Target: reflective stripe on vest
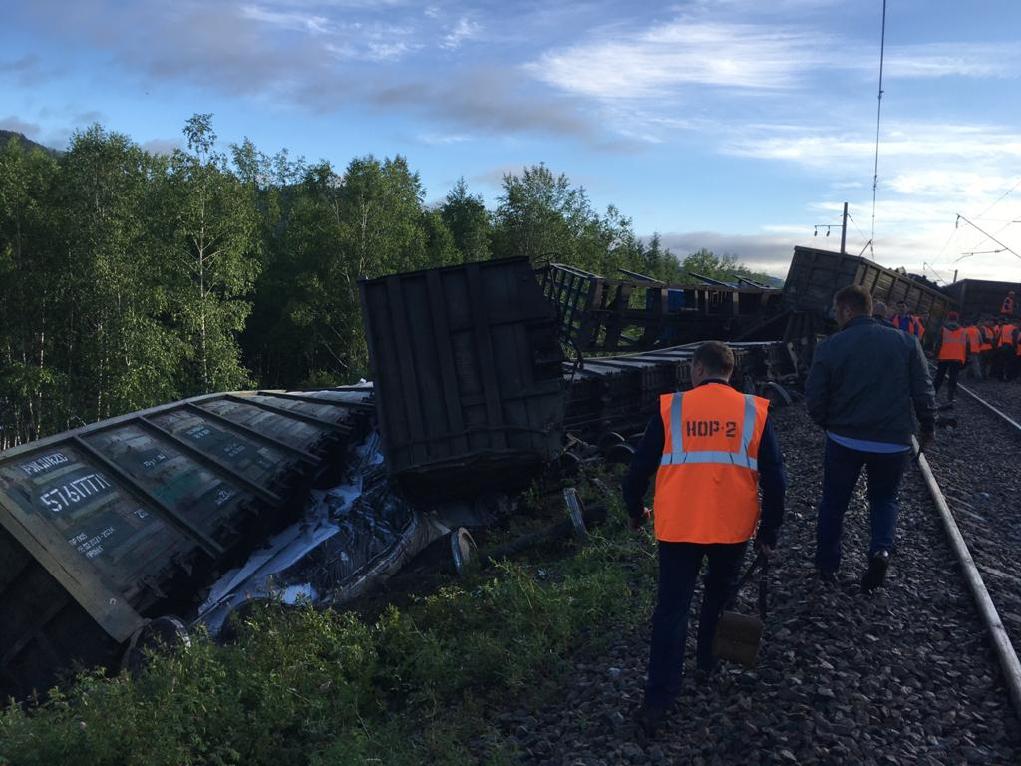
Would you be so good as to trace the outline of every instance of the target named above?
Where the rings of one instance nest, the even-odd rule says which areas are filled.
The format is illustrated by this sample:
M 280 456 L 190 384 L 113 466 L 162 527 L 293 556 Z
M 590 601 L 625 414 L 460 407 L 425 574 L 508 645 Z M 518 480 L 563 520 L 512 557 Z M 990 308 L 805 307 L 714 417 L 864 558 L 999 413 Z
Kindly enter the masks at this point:
M 672 444 L 672 452 L 663 454 L 660 465 L 711 464 L 736 465 L 758 471 L 757 459 L 749 457 L 748 451 L 753 437 L 756 423 L 756 397 L 745 394 L 745 401 L 740 452 L 735 453 L 719 451 L 695 451 L 691 452 L 683 450 L 682 421 L 682 411 L 683 393 L 674 393 L 670 413 Z
M 955 361 L 963 363 L 966 359 L 966 341 L 964 330 L 960 328 L 954 329 L 944 328 L 942 330 L 942 341 L 938 356 L 938 360 L 943 361 Z

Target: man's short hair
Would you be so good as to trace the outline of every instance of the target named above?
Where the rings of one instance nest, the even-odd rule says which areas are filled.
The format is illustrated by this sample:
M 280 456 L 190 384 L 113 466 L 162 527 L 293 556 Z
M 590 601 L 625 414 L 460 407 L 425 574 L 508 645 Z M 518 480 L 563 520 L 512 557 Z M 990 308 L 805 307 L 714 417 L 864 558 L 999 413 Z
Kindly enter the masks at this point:
M 733 372 L 735 365 L 735 358 L 733 352 L 725 343 L 718 341 L 709 341 L 700 345 L 696 350 L 693 357 L 693 363 L 701 363 L 708 374 L 728 376 Z
M 886 319 L 888 312 L 888 308 L 886 304 L 881 301 L 876 301 L 873 306 L 873 312 L 872 312 L 874 316 L 880 316 Z
M 839 290 L 835 295 L 834 300 L 837 306 L 847 309 L 857 315 L 867 315 L 871 316 L 873 312 L 873 302 L 870 293 L 863 287 L 859 285 L 852 285 Z

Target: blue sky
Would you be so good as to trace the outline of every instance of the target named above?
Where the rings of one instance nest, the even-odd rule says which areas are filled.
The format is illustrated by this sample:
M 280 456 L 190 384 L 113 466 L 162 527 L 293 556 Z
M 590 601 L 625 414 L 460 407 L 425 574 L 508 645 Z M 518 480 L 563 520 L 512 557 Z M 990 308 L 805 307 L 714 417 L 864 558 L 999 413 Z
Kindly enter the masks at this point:
M 97 121 L 157 151 L 180 144 L 180 127 L 193 112 L 210 112 L 224 144 L 249 137 L 267 154 L 281 149 L 344 167 L 353 156 L 404 154 L 423 177 L 429 201 L 439 201 L 461 175 L 494 206 L 503 173 L 542 161 L 586 188 L 595 206 L 618 205 L 644 236 L 656 231 L 681 255 L 704 245 L 783 276 L 794 243 L 839 246 L 836 236 L 812 238 L 813 224 L 838 222 L 843 200 L 851 203 L 848 250 L 859 252 L 872 231 L 872 185 L 881 0 L 695 0 L 671 3 L 547 2 L 405 2 L 401 0 L 74 0 L 8 0 L 0 27 L 0 125 L 52 146 L 64 146 L 72 131 Z M 1021 259 L 1007 252 L 963 255 L 1001 247 L 955 217 L 960 212 L 1007 246 L 1021 253 L 1021 100 L 1016 95 L 1021 67 L 1021 3 L 1016 0 L 889 0 L 874 253 L 880 263 L 933 274 L 1021 280 Z

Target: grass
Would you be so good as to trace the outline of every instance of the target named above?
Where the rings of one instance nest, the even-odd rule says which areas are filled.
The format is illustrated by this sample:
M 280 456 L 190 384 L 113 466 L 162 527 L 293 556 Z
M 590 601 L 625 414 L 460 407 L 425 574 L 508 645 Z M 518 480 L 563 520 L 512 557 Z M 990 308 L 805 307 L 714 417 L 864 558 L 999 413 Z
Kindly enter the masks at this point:
M 515 755 L 492 720 L 494 711 L 550 697 L 576 651 L 597 651 L 614 628 L 646 617 L 653 590 L 654 570 L 651 538 L 630 533 L 616 498 L 599 498 L 610 506 L 610 520 L 582 546 L 572 541 L 542 549 L 412 600 L 400 609 L 391 605 L 370 622 L 349 611 L 267 608 L 251 611 L 238 626 L 238 641 L 223 647 L 199 633 L 188 647 L 153 655 L 146 669 L 136 677 L 83 673 L 67 691 L 53 693 L 47 702 L 27 709 L 12 705 L 0 714 L 0 764 L 23 766 L 70 764 L 109 766 L 250 765 L 417 764 L 510 763 Z M 560 519 L 558 497 L 546 512 Z M 586 485 L 581 492 L 592 498 L 594 489 Z

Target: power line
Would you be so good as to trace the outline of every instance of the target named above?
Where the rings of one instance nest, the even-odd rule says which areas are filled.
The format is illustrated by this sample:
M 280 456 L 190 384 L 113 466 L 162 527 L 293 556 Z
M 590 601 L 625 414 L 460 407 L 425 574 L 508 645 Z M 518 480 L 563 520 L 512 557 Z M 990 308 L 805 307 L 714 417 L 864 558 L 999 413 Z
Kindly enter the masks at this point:
M 1005 192 L 991 204 L 975 218 L 981 218 L 1001 201 L 1015 191 L 1021 184 L 1021 179 L 1019 179 L 1012 187 Z
M 883 0 L 882 11 L 881 38 L 878 88 L 874 168 L 872 211 L 871 233 L 870 242 L 874 240 L 876 204 L 878 181 L 878 165 L 880 130 L 881 101 L 883 93 L 882 84 L 883 67 L 885 46 L 885 22 L 886 0 Z
M 1019 254 L 1011 248 L 975 224 L 966 217 L 960 214 L 957 214 L 957 222 L 955 226 L 962 220 L 983 234 L 989 239 L 993 240 L 997 245 L 1021 259 L 1021 254 Z
M 848 217 L 852 222 L 855 226 L 856 229 L 861 236 L 863 241 L 869 239 L 858 225 L 849 212 Z

